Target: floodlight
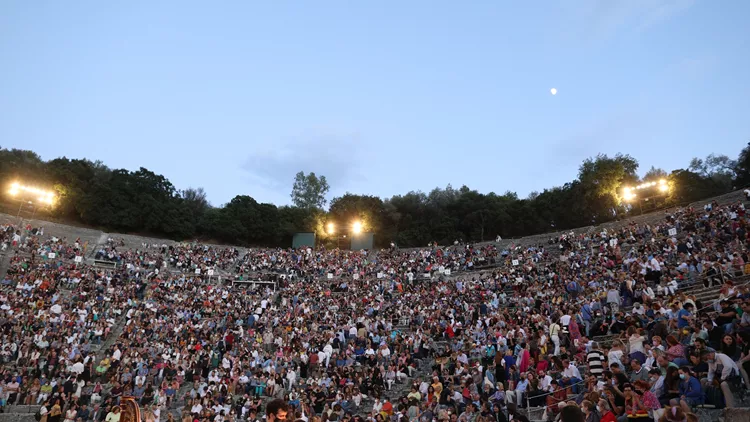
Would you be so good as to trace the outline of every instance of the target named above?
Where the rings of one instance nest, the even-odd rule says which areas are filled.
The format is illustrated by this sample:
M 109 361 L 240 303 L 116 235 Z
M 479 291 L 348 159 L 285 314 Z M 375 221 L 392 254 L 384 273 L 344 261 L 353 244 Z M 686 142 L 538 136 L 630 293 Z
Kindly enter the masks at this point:
M 333 222 L 329 222 L 327 225 L 327 233 L 330 235 L 334 234 L 335 230 L 335 226 Z
M 669 186 L 665 184 L 661 184 L 659 187 L 659 190 L 662 192 L 667 192 L 669 190 Z
M 362 230 L 362 226 L 361 222 L 357 221 L 355 221 L 352 225 L 352 231 L 354 234 L 358 234 L 361 233 Z
M 10 188 L 8 192 L 11 196 L 17 196 L 22 193 L 24 193 L 32 195 L 36 195 L 39 203 L 53 204 L 55 200 L 55 195 L 54 191 L 48 191 L 31 186 L 23 185 L 17 182 L 12 182 Z

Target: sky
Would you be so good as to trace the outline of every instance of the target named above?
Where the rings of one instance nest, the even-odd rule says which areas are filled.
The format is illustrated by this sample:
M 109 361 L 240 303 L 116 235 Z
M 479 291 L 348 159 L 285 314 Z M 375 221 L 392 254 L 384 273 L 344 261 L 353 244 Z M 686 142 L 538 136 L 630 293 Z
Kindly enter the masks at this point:
M 34 150 L 47 160 L 62 156 L 101 160 L 111 168 L 146 169 L 165 175 L 177 188 L 204 187 L 212 204 L 221 205 L 236 195 L 249 195 L 261 202 L 289 204 L 294 175 L 300 170 L 326 176 L 331 187 L 329 199 L 348 192 L 385 197 L 438 187 L 466 185 L 483 193 L 516 191 L 521 197 L 574 180 L 582 161 L 597 154 L 627 153 L 638 159 L 642 175 L 653 165 L 669 171 L 687 167 L 691 157 L 718 153 L 735 158 L 750 139 L 750 24 L 750 0 L 473 1 L 240 1 L 198 2 L 178 0 L 112 2 L 72 1 L 0 1 L 0 147 Z

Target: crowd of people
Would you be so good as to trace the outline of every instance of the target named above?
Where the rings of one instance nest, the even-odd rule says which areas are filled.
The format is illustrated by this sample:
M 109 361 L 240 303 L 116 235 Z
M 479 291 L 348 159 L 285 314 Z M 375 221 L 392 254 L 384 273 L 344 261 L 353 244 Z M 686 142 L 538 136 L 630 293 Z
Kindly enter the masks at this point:
M 145 421 L 254 421 L 280 419 L 312 421 L 422 421 L 499 422 L 525 419 L 530 409 L 540 409 L 542 419 L 582 417 L 586 422 L 638 420 L 688 420 L 698 406 L 733 407 L 750 384 L 750 303 L 747 218 L 743 203 L 707 208 L 670 210 L 657 223 L 628 224 L 597 232 L 563 234 L 544 245 L 459 245 L 403 250 L 394 247 L 376 252 L 315 249 L 240 249 L 202 245 L 146 245 L 134 251 L 114 242 L 99 247 L 96 256 L 120 263 L 106 270 L 73 259 L 85 252 L 79 240 L 55 239 L 32 227 L 4 226 L 0 240 L 11 265 L 0 287 L 0 331 L 3 335 L 0 403 L 5 409 L 18 404 L 40 404 L 39 421 L 117 421 L 121 397 L 132 396 L 140 403 Z M 252 282 L 257 274 L 285 275 L 274 284 L 233 283 L 205 275 L 215 269 Z M 692 287 L 720 290 L 719 299 L 705 303 L 690 294 Z

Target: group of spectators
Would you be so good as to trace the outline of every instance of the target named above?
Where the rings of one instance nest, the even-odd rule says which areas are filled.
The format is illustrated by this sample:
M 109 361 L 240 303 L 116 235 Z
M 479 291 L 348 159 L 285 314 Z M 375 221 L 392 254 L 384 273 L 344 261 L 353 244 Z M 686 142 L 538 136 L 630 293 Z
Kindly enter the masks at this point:
M 47 237 L 37 228 L 4 226 L 1 240 L 11 266 L 0 288 L 0 331 L 3 337 L 0 405 L 40 404 L 40 421 L 117 421 L 121 397 L 132 396 L 140 403 L 144 420 L 223 421 L 289 419 L 320 422 L 364 420 L 494 422 L 526 419 L 525 412 L 538 408 L 549 421 L 568 414 L 582 415 L 586 422 L 690 418 L 697 406 L 733 407 L 750 382 L 746 374 L 750 364 L 750 294 L 745 281 L 748 235 L 744 205 L 737 204 L 671 211 L 652 224 L 630 224 L 594 233 L 566 233 L 546 246 L 515 244 L 504 250 L 493 244 L 400 250 L 394 247 L 379 252 L 299 249 L 239 249 L 200 245 L 154 245 L 131 251 L 116 243 L 105 245 L 98 252 L 122 264 L 109 270 L 70 260 L 83 252 L 81 242 Z M 290 276 L 277 284 L 229 283 L 205 276 L 210 268 L 240 274 L 272 273 Z M 720 291 L 719 300 L 704 302 L 690 294 L 705 286 Z

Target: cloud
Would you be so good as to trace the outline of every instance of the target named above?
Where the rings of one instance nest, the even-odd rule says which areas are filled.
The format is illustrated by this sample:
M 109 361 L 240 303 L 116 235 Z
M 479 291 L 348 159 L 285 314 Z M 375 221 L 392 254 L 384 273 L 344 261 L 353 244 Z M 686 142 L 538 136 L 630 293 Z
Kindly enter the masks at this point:
M 253 151 L 242 165 L 242 169 L 247 172 L 251 179 L 266 189 L 271 190 L 291 188 L 296 172 L 302 171 L 306 173 L 314 172 L 318 175 L 324 175 L 332 188 L 338 191 L 355 182 L 365 181 L 361 166 L 365 151 L 358 133 L 327 133 L 316 131 L 306 133 L 286 139 L 265 142 Z

